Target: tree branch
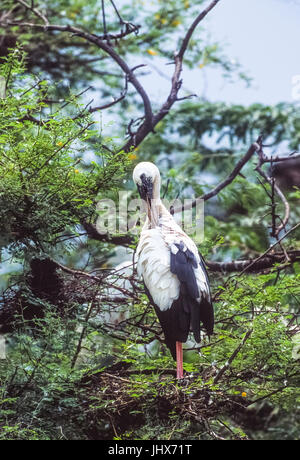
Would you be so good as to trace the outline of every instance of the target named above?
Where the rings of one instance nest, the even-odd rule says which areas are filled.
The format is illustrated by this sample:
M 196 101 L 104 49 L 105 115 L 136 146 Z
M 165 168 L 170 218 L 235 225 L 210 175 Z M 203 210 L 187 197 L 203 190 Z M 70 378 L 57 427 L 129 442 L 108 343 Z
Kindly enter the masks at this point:
M 285 214 L 281 224 L 275 229 L 273 227 L 272 232 L 273 232 L 275 237 L 277 237 L 282 230 L 285 229 L 287 224 L 289 220 L 290 212 L 290 206 L 285 196 L 273 178 L 269 177 L 268 175 L 264 173 L 260 166 L 257 166 L 256 169 L 257 172 L 272 186 L 281 200 L 284 206 L 285 210 Z
M 221 368 L 215 377 L 213 383 L 216 384 L 220 379 L 224 373 L 230 366 L 233 361 L 243 347 L 246 342 L 252 333 L 253 331 L 253 329 L 249 329 L 243 338 L 241 342 L 238 346 L 234 351 L 223 367 Z
M 210 5 L 199 14 L 190 27 L 187 32 L 186 35 L 183 40 L 182 43 L 180 50 L 178 54 L 179 59 L 182 61 L 190 40 L 196 28 L 199 24 L 205 17 L 217 4 L 221 0 L 213 0 Z
M 97 230 L 96 226 L 93 224 L 85 221 L 81 223 L 81 224 L 86 231 L 89 238 L 99 241 L 127 247 L 135 243 L 135 238 L 129 234 L 121 235 L 100 234 Z
M 280 225 L 276 228 L 274 228 L 274 221 L 272 225 L 272 232 L 276 238 L 284 228 L 285 229 L 287 224 L 289 220 L 290 212 L 290 206 L 285 196 L 273 178 L 269 177 L 262 169 L 262 165 L 267 161 L 261 145 L 261 147 L 257 153 L 259 158 L 259 162 L 256 168 L 255 168 L 258 173 L 270 184 L 272 188 L 280 198 L 284 206 L 285 210 L 285 214 Z
M 272 268 L 274 265 L 284 263 L 286 262 L 286 255 L 283 253 L 272 253 L 263 255 L 255 259 L 240 260 L 228 262 L 222 262 L 206 261 L 205 263 L 207 267 L 211 272 L 228 273 L 255 273 L 263 271 Z M 293 263 L 300 261 L 300 253 L 299 249 L 294 251 L 287 251 L 288 256 L 290 260 L 288 266 Z
M 245 155 L 238 162 L 233 170 L 228 177 L 219 184 L 212 190 L 200 196 L 190 203 L 184 206 L 179 207 L 174 209 L 174 214 L 186 210 L 194 208 L 198 202 L 202 201 L 206 201 L 215 196 L 222 190 L 230 184 L 237 176 L 240 172 L 246 163 L 247 164 L 255 152 L 257 152 L 261 147 L 262 140 L 262 136 L 259 136 L 256 142 L 252 144 Z
M 39 18 L 43 21 L 46 27 L 49 25 L 49 22 L 46 16 L 43 15 L 38 9 L 34 8 L 34 3 L 32 0 L 32 5 L 28 5 L 24 0 L 16 0 L 17 2 L 18 3 L 23 6 L 27 9 L 31 11 Z
M 125 61 L 114 49 L 111 45 L 105 42 L 98 36 L 84 31 L 77 27 L 69 25 L 59 25 L 47 24 L 47 28 L 45 25 L 35 23 L 5 20 L 4 22 L 0 21 L 0 26 L 4 27 L 8 25 L 15 26 L 20 26 L 26 28 L 34 28 L 41 29 L 45 31 L 53 31 L 68 32 L 80 37 L 89 42 L 94 44 L 105 52 L 113 59 L 126 75 L 127 79 L 134 87 L 143 100 L 145 116 L 145 120 L 144 124 L 147 129 L 147 134 L 153 130 L 153 114 L 150 100 L 145 90 L 128 65 Z M 38 16 L 36 11 L 29 8 L 28 9 L 34 12 L 34 14 Z
M 168 114 L 171 108 L 178 99 L 178 93 L 183 82 L 180 80 L 182 69 L 183 58 L 193 33 L 198 25 L 205 17 L 217 4 L 221 0 L 214 0 L 209 6 L 198 15 L 188 30 L 184 38 L 179 52 L 175 54 L 174 61 L 175 67 L 171 82 L 171 88 L 168 97 L 159 110 L 153 117 L 152 126 L 151 130 Z M 126 151 L 130 151 L 132 147 L 137 147 L 145 138 L 150 132 L 145 121 L 140 127 L 121 149 Z
M 144 106 L 145 119 L 136 132 L 131 134 L 130 138 L 120 150 L 129 151 L 134 147 L 137 147 L 154 128 L 168 113 L 170 109 L 176 101 L 180 100 L 178 93 L 181 87 L 182 83 L 180 79 L 182 68 L 183 57 L 188 47 L 192 35 L 199 24 L 206 16 L 217 4 L 221 0 L 214 0 L 198 15 L 189 28 L 183 39 L 179 52 L 175 56 L 175 67 L 172 79 L 171 89 L 167 99 L 155 116 L 153 116 L 151 103 L 147 93 L 139 81 L 135 76 L 133 71 L 109 43 L 109 38 L 108 34 L 102 37 L 84 31 L 77 27 L 69 25 L 58 25 L 50 24 L 47 18 L 37 9 L 29 5 L 23 0 L 18 0 L 20 4 L 30 11 L 37 17 L 43 20 L 44 24 L 40 24 L 20 21 L 11 21 L 7 19 L 0 22 L 0 25 L 4 27 L 8 25 L 25 27 L 26 28 L 38 28 L 47 31 L 71 32 L 74 36 L 78 36 L 100 48 L 113 59 L 126 75 L 128 80 L 134 87 L 142 99 Z M 127 33 L 138 30 L 130 24 L 124 21 L 119 17 L 121 24 L 125 24 Z
M 243 270 L 241 274 L 242 274 L 250 268 L 255 264 L 257 263 L 270 253 L 277 245 L 281 243 L 283 239 L 284 239 L 290 234 L 298 228 L 300 227 L 300 222 L 293 227 L 280 238 L 272 245 L 260 256 L 256 259 L 248 266 Z M 286 256 L 283 252 L 284 257 L 286 257 Z

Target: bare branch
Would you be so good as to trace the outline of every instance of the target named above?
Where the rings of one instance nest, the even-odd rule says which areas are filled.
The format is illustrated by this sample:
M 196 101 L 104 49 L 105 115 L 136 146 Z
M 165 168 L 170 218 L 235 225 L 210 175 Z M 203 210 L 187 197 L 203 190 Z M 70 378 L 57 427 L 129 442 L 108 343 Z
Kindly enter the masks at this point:
M 199 14 L 192 24 L 188 30 L 186 35 L 183 40 L 180 50 L 178 54 L 179 59 L 182 61 L 184 55 L 187 49 L 190 40 L 195 30 L 199 24 L 205 17 L 217 4 L 221 0 L 215 0 L 211 2 L 211 3 L 208 7 Z
M 46 16 L 43 15 L 38 9 L 34 8 L 33 2 L 32 1 L 32 5 L 28 5 L 24 0 L 16 0 L 16 1 L 27 9 L 31 11 L 39 18 L 43 21 L 46 27 L 49 25 L 49 22 Z
M 274 233 L 274 237 L 278 236 L 281 231 L 286 228 L 286 226 L 289 220 L 290 212 L 290 206 L 285 196 L 275 181 L 274 178 L 269 177 L 261 168 L 262 167 L 258 166 L 257 165 L 256 170 L 274 189 L 284 205 L 285 210 L 285 214 L 281 224 L 277 227 Z
M 187 205 L 179 207 L 174 209 L 174 213 L 181 212 L 185 210 L 191 209 L 195 207 L 199 201 L 203 200 L 206 201 L 215 196 L 222 190 L 230 184 L 237 176 L 240 172 L 244 165 L 247 164 L 255 152 L 259 150 L 261 146 L 262 138 L 260 135 L 256 142 L 251 145 L 247 152 L 236 165 L 235 167 L 228 177 L 212 190 L 204 194 L 197 198 L 192 202 Z
M 180 79 L 182 70 L 182 65 L 184 54 L 187 49 L 190 39 L 197 26 L 204 18 L 217 4 L 221 0 L 214 0 L 207 8 L 200 13 L 190 27 L 187 33 L 183 39 L 179 53 L 175 53 L 174 61 L 175 67 L 171 82 L 171 88 L 168 97 L 159 110 L 153 117 L 151 130 L 147 125 L 146 120 L 122 148 L 124 151 L 130 151 L 132 147 L 137 147 L 157 124 L 168 114 L 171 108 L 178 99 L 178 93 L 182 85 L 182 80 Z
M 259 163 L 255 169 L 271 186 L 284 204 L 285 212 L 284 218 L 282 220 L 281 225 L 274 230 L 274 220 L 272 226 L 272 232 L 276 238 L 284 228 L 285 229 L 287 224 L 289 220 L 290 212 L 290 206 L 285 196 L 273 178 L 269 177 L 262 169 L 262 165 L 267 161 L 267 158 L 263 151 L 262 144 L 261 144 L 260 148 L 257 152 L 259 159 Z
M 256 259 L 240 273 L 242 274 L 247 271 L 255 264 L 259 262 L 261 260 L 268 254 L 279 244 L 289 235 L 293 232 L 298 228 L 300 227 L 300 223 L 298 223 L 287 232 L 279 239 L 272 245 L 260 256 Z M 285 253 L 284 256 L 285 258 Z
M 292 152 L 288 155 L 280 156 L 276 156 L 266 157 L 268 156 L 264 155 L 262 161 L 264 163 L 274 163 L 285 162 L 291 160 L 300 159 L 300 153 L 295 152 Z
M 207 261 L 205 262 L 207 267 L 211 272 L 230 273 L 254 273 L 261 272 L 265 270 L 270 269 L 277 264 L 281 264 L 286 262 L 286 255 L 283 253 L 274 253 L 270 254 L 266 254 L 255 259 L 240 260 L 228 262 L 221 262 Z M 300 251 L 287 251 L 289 259 L 289 265 L 285 265 L 286 267 L 295 262 L 300 261 Z
M 153 130 L 153 117 L 151 103 L 147 93 L 135 75 L 133 70 L 128 65 L 125 61 L 114 49 L 111 45 L 105 42 L 99 37 L 84 31 L 80 28 L 69 25 L 59 25 L 47 24 L 46 31 L 58 31 L 71 33 L 75 36 L 78 36 L 102 49 L 106 53 L 115 61 L 125 74 L 128 80 L 134 87 L 143 100 L 145 116 L 145 120 L 144 124 L 148 134 Z M 7 25 L 18 26 L 26 28 L 36 28 L 45 30 L 45 25 L 27 22 L 13 21 L 0 21 L 0 26 L 6 27 Z

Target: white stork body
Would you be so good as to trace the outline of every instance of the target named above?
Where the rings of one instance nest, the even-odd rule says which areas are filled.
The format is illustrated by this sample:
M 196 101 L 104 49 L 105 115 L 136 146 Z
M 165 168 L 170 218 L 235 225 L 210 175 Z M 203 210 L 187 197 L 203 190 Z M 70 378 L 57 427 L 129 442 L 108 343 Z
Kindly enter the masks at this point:
M 172 273 L 170 268 L 171 256 L 172 252 L 176 254 L 179 250 L 175 245 L 175 243 L 179 244 L 181 240 L 187 248 L 195 255 L 198 265 L 194 270 L 200 295 L 209 296 L 209 289 L 205 275 L 200 266 L 200 257 L 196 245 L 185 233 L 174 220 L 170 213 L 166 209 L 161 202 L 159 206 L 160 214 L 157 227 L 153 228 L 149 228 L 149 222 L 148 217 L 142 230 L 136 254 L 137 256 L 137 269 L 138 273 L 143 279 L 156 305 L 163 311 L 171 308 L 173 301 L 178 299 L 180 292 L 180 282 L 176 274 Z
M 192 329 L 196 341 L 200 342 L 200 323 L 202 322 L 208 333 L 211 334 L 213 329 L 213 310 L 211 302 L 208 280 L 203 262 L 195 244 L 174 220 L 160 200 L 160 176 L 158 168 L 153 164 L 148 162 L 138 163 L 134 171 L 133 177 L 142 198 L 146 203 L 147 218 L 141 233 L 137 251 L 137 268 L 139 276 L 143 279 L 147 295 L 154 306 L 165 336 L 166 343 L 177 362 L 177 378 L 183 378 L 182 359 L 182 342 L 186 341 L 190 330 Z

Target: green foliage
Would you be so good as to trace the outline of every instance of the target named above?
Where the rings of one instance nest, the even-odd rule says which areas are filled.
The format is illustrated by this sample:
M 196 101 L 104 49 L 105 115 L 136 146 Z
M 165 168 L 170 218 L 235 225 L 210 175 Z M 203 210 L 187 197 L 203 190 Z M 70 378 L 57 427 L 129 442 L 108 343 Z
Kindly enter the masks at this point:
M 49 89 L 46 81 L 34 80 L 24 73 L 24 54 L 20 51 L 13 51 L 5 60 L 0 71 L 7 83 L 7 97 L 0 99 L 0 174 L 2 178 L 0 188 L 0 232 L 3 247 L 13 243 L 23 244 L 28 247 L 32 245 L 45 251 L 47 245 L 53 246 L 57 238 L 68 228 L 73 228 L 95 212 L 95 203 L 98 193 L 110 189 L 117 183 L 128 162 L 126 155 L 121 153 L 117 154 L 103 149 L 99 137 L 99 128 L 82 109 L 80 103 L 71 95 L 70 102 L 77 110 L 79 116 L 71 117 L 58 110 L 51 113 L 48 104 L 42 101 L 47 97 Z M 85 156 L 89 142 L 93 142 L 93 149 L 96 161 L 86 161 Z M 106 143 L 110 143 L 110 139 L 105 139 Z
M 0 402 L 0 413 L 1 439 L 22 439 L 34 440 L 63 439 L 65 435 L 80 438 L 81 433 L 76 435 L 74 421 L 78 420 L 78 430 L 82 419 L 77 405 L 80 392 L 74 385 L 82 373 L 73 369 L 71 365 L 72 355 L 76 350 L 76 342 L 79 336 L 74 321 L 60 319 L 54 310 L 44 305 L 45 311 L 45 317 L 30 324 L 23 320 L 21 333 L 12 336 L 8 345 L 7 359 L 0 362 L 0 379 L 1 383 Z M 70 425 L 65 427 L 63 420 L 69 416 Z
M 8 270 L 1 281 L 0 315 L 8 315 L 7 358 L 0 361 L 0 439 L 40 440 L 71 439 L 299 439 L 299 264 L 276 266 L 266 274 L 246 275 L 210 274 L 216 314 L 215 332 L 210 341 L 204 337 L 199 347 L 190 339 L 184 352 L 184 367 L 187 377 L 183 382 L 176 382 L 174 363 L 162 341 L 161 332 L 154 313 L 137 280 L 131 277 L 132 298 L 121 297 L 118 287 L 108 279 L 107 268 L 118 263 L 123 255 L 109 243 L 87 241 L 80 225 L 83 221 L 96 221 L 96 200 L 100 197 L 115 197 L 117 188 L 133 186 L 120 181 L 132 170 L 130 161 L 153 159 L 161 169 L 166 198 L 199 196 L 224 179 L 261 132 L 265 143 L 276 148 L 283 144 L 291 149 L 299 149 L 299 107 L 284 102 L 273 107 L 256 104 L 246 107 L 202 100 L 190 100 L 177 105 L 138 149 L 128 155 L 118 151 L 116 133 L 124 136 L 124 127 L 141 107 L 141 101 L 129 86 L 127 97 L 109 113 L 108 118 L 116 120 L 112 126 L 99 126 L 88 110 L 89 105 L 75 94 L 94 83 L 100 100 L 109 100 L 123 90 L 124 80 L 118 67 L 99 49 L 67 33 L 46 33 L 43 29 L 12 27 L 4 30 L 1 42 L 0 157 L 0 245 L 4 261 L 12 256 L 23 264 L 19 275 Z M 257 256 L 270 246 L 270 187 L 259 183 L 251 162 L 234 181 L 206 206 L 205 239 L 200 248 L 206 258 L 221 261 Z M 128 62 L 135 62 L 137 57 L 154 61 L 170 60 L 199 9 L 199 1 L 171 0 L 153 3 L 136 0 L 122 3 L 120 13 L 125 20 L 144 25 L 138 34 L 114 41 L 114 50 Z M 42 6 L 54 23 L 62 25 L 75 24 L 100 36 L 104 32 L 99 1 L 34 1 L 36 7 Z M 227 58 L 219 45 L 208 38 L 205 30 L 198 27 L 183 64 L 192 68 L 217 67 L 231 79 L 238 76 L 249 82 L 249 77 Z M 45 260 L 50 253 L 67 265 L 98 274 L 93 278 L 76 272 L 51 274 L 60 281 L 48 292 L 49 274 L 42 273 L 33 287 L 31 263 L 37 255 Z M 105 1 L 109 34 L 120 31 L 119 20 L 110 3 Z M 298 220 L 297 203 L 299 192 L 295 189 L 289 196 L 293 201 L 291 222 Z M 5 0 L 0 7 L 1 12 L 10 10 L 16 2 Z M 296 233 L 289 245 L 293 250 L 299 247 Z M 108 300 L 111 287 L 116 295 L 116 301 Z M 280 215 L 283 207 L 276 202 L 276 210 Z M 102 131 L 113 132 L 114 136 L 105 136 Z M 16 14 L 23 18 L 22 7 Z
M 297 426 L 299 431 L 299 421 L 295 417 L 293 430 L 290 434 L 285 431 L 286 415 L 300 404 L 298 361 L 293 351 L 297 343 L 292 340 L 299 297 L 299 275 L 282 276 L 273 273 L 262 276 L 242 276 L 228 281 L 226 288 L 220 288 L 216 304 L 217 322 L 214 335 L 209 342 L 206 338 L 200 345 L 199 353 L 184 351 L 185 370 L 190 376 L 182 383 L 175 380 L 173 361 L 169 354 L 141 353 L 140 338 L 143 334 L 143 327 L 155 318 L 151 308 L 147 314 L 141 309 L 144 320 L 140 329 L 132 325 L 124 333 L 129 339 L 110 344 L 101 322 L 87 320 L 87 308 L 79 309 L 75 318 L 58 315 L 56 309 L 44 302 L 44 317 L 29 321 L 19 317 L 19 332 L 11 335 L 7 349 L 7 359 L 0 362 L 1 399 L 0 412 L 1 435 L 3 439 L 131 439 L 169 439 L 199 439 L 220 438 L 233 439 L 252 438 L 297 438 Z M 264 402 L 268 420 L 261 420 L 260 410 Z M 119 372 L 110 367 L 111 358 L 117 362 Z M 140 312 L 137 304 L 131 307 L 135 316 Z M 187 348 L 196 346 L 189 341 Z

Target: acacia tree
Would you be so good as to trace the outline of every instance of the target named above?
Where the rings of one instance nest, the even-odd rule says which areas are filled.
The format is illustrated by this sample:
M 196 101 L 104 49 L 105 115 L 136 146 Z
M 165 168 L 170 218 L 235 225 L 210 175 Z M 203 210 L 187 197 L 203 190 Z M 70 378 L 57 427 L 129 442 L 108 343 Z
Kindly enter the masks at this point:
M 182 73 L 184 66 L 217 64 L 230 74 L 235 70 L 216 44 L 205 44 L 200 28 L 207 14 L 212 14 L 220 0 L 212 1 L 199 12 L 199 2 L 175 1 L 162 2 L 157 8 L 138 8 L 139 2 L 121 7 L 114 2 L 93 2 L 86 6 L 81 2 L 31 2 L 17 0 L 4 2 L 1 13 L 4 96 L 2 100 L 1 152 L 2 248 L 25 262 L 25 272 L 17 284 L 8 288 L 2 295 L 1 319 L 7 330 L 13 330 L 12 317 L 24 333 L 16 346 L 3 380 L 4 436 L 50 438 L 57 436 L 98 438 L 125 437 L 156 438 L 160 423 L 160 436 L 216 438 L 264 437 L 265 433 L 253 430 L 263 411 L 269 423 L 274 422 L 282 437 L 296 437 L 298 411 L 294 409 L 299 398 L 296 343 L 298 328 L 299 264 L 300 252 L 295 238 L 300 225 L 296 207 L 299 191 L 284 188 L 274 172 L 276 165 L 297 161 L 299 110 L 285 103 L 272 108 L 257 104 L 248 107 L 233 106 L 196 99 L 182 93 Z M 162 343 L 159 327 L 134 273 L 99 271 L 99 259 L 105 260 L 116 246 L 135 247 L 135 236 L 129 233 L 120 235 L 100 234 L 96 226 L 96 203 L 99 198 L 115 196 L 113 186 L 121 187 L 120 177 L 143 151 L 143 159 L 154 160 L 163 166 L 165 160 L 166 195 L 186 197 L 190 186 L 196 197 L 191 207 L 200 199 L 212 204 L 206 220 L 206 238 L 200 247 L 211 275 L 216 313 L 216 332 L 212 341 L 186 351 L 186 370 L 195 372 L 186 388 L 180 387 L 172 391 L 173 366 L 167 354 L 149 357 L 139 347 L 152 343 Z M 153 58 L 164 57 L 172 67 L 169 92 L 161 104 L 152 101 L 142 79 L 145 68 L 137 59 L 143 52 Z M 118 122 L 118 139 L 105 136 L 95 126 L 93 115 L 107 109 Z M 80 415 L 76 409 L 80 396 L 74 385 L 88 386 L 89 402 Z M 91 92 L 96 77 L 100 103 L 81 103 L 79 98 Z M 216 183 L 211 189 L 201 184 L 199 173 L 204 170 L 214 172 Z M 75 250 L 91 257 L 77 269 L 71 268 Z M 289 152 L 279 157 L 276 150 L 282 141 L 288 143 Z M 20 415 L 15 412 L 15 399 L 28 402 Z M 20 51 L 6 52 L 18 42 L 26 50 L 27 58 Z M 212 148 L 207 146 L 206 135 L 219 134 Z M 54 89 L 45 82 L 45 76 L 61 80 Z M 286 429 L 287 417 L 294 417 L 295 433 Z M 86 366 L 77 367 L 84 358 L 84 349 L 90 349 Z M 46 413 L 54 408 L 52 422 L 45 426 Z M 82 427 L 82 416 L 93 420 L 88 429 Z M 97 154 L 92 161 L 86 161 L 85 149 Z M 63 423 L 58 412 L 59 400 L 63 400 Z M 175 152 L 181 168 L 176 168 L 170 154 Z M 122 362 L 108 368 L 114 355 Z M 272 411 L 274 407 L 281 409 L 279 421 Z M 28 413 L 33 411 L 39 423 L 34 424 Z M 56 431 L 57 422 L 64 424 L 61 434 Z M 40 73 L 29 78 L 28 70 Z M 73 399 L 67 403 L 71 387 Z M 128 116 L 133 105 L 135 114 Z M 44 401 L 44 393 L 52 396 Z M 179 416 L 184 420 L 178 428 Z M 66 85 L 73 87 L 70 95 Z M 175 207 L 174 214 L 183 210 Z

